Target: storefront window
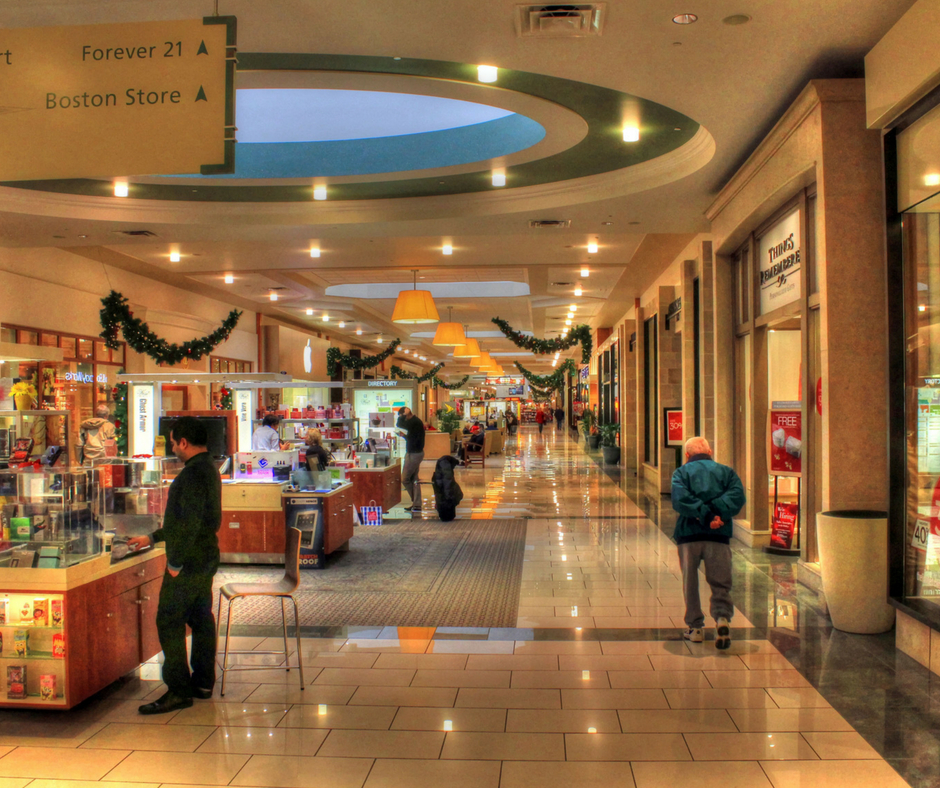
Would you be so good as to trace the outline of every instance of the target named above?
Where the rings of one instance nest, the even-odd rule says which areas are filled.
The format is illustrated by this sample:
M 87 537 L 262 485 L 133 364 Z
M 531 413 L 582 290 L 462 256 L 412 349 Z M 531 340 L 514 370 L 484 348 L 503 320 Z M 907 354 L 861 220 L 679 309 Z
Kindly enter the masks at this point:
M 905 317 L 906 355 L 905 390 L 907 430 L 907 480 L 904 591 L 906 596 L 940 604 L 940 213 L 905 215 L 903 230 L 905 285 Z

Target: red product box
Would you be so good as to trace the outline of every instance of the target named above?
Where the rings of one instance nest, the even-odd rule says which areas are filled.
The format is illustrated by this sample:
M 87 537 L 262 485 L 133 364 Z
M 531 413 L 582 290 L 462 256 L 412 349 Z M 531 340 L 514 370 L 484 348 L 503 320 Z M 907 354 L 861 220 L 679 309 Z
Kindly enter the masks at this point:
M 52 652 L 53 658 L 60 659 L 65 659 L 65 639 L 63 633 L 56 633 L 53 635 Z

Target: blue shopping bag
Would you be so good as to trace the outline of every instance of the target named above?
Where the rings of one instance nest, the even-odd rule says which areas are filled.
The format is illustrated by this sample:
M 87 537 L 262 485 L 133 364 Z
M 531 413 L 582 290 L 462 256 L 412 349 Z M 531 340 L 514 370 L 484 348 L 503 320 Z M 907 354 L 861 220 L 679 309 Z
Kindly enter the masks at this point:
M 379 526 L 383 524 L 383 516 L 382 507 L 374 505 L 376 501 L 372 500 L 369 506 L 360 506 L 361 521 L 363 525 L 372 526 Z

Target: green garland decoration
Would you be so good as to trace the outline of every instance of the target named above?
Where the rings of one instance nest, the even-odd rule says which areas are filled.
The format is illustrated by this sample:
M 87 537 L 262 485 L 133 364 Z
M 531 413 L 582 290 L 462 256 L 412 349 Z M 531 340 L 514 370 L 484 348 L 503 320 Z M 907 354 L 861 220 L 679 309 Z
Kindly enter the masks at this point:
M 454 390 L 462 388 L 466 384 L 470 377 L 469 374 L 456 383 L 448 384 L 444 382 L 439 378 L 435 376 L 433 382 L 435 386 L 447 390 Z
M 444 363 L 439 363 L 425 374 L 420 376 L 414 373 L 409 372 L 395 365 L 391 366 L 390 371 L 392 376 L 408 380 L 415 380 L 420 383 L 426 382 L 435 378 L 438 372 L 444 367 Z
M 335 375 L 337 363 L 346 369 L 363 370 L 374 368 L 393 355 L 400 344 L 400 340 L 395 338 L 385 350 L 374 356 L 355 357 L 349 354 L 344 354 L 338 347 L 330 347 L 327 351 L 327 373 L 331 378 Z
M 127 402 L 128 388 L 128 383 L 118 383 L 111 391 L 114 402 L 113 422 L 115 427 L 117 452 L 119 456 L 126 456 L 128 449 L 128 418 L 127 414 L 128 408 Z M 119 372 L 123 374 L 123 369 Z
M 530 385 L 530 390 L 533 396 L 533 400 L 537 402 L 544 402 L 550 400 L 556 394 L 555 390 L 542 390 L 535 388 Z
M 231 390 L 224 386 L 220 390 L 220 404 L 222 410 L 233 410 L 233 394 Z
M 566 336 L 554 339 L 542 340 L 525 335 L 515 330 L 505 321 L 497 317 L 491 320 L 502 332 L 508 338 L 518 347 L 543 355 L 567 350 L 580 342 L 582 350 L 582 364 L 589 364 L 593 350 L 593 341 L 590 327 L 584 324 L 579 325 L 571 329 Z
M 575 363 L 572 359 L 567 359 L 555 372 L 550 375 L 544 376 L 537 375 L 524 368 L 519 362 L 515 362 L 515 366 L 530 384 L 530 388 L 551 391 L 562 391 L 565 384 L 565 377 L 566 373 L 576 374 L 577 370 Z
M 120 329 L 127 344 L 135 351 L 149 356 L 159 363 L 174 365 L 186 359 L 197 360 L 210 353 L 221 343 L 227 339 L 236 326 L 242 313 L 233 309 L 219 327 L 207 336 L 185 342 L 180 345 L 168 342 L 151 331 L 146 322 L 134 317 L 129 308 L 128 301 L 122 294 L 113 290 L 101 300 L 100 321 L 103 329 L 100 335 L 108 348 L 115 349 L 120 347 L 117 336 Z

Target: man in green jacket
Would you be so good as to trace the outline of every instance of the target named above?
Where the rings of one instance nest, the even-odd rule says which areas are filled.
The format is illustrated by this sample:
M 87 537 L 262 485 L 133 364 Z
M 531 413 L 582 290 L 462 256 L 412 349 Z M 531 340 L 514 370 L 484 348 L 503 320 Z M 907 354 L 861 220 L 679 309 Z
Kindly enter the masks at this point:
M 704 560 L 706 579 L 711 589 L 710 613 L 716 622 L 716 648 L 727 649 L 731 644 L 730 623 L 734 609 L 731 596 L 732 572 L 730 541 L 733 534 L 732 519 L 745 504 L 745 492 L 741 481 L 733 469 L 712 460 L 712 450 L 705 438 L 693 437 L 685 443 L 685 463 L 674 472 L 672 479 L 672 505 L 678 516 L 674 536 L 678 548 L 686 608 L 684 638 L 692 642 L 704 642 L 704 614 L 701 608 L 698 575 L 699 566 Z
M 221 558 L 217 534 L 221 524 L 221 479 L 215 464 L 207 451 L 208 436 L 205 426 L 194 417 L 180 417 L 171 429 L 171 446 L 173 453 L 186 464 L 170 486 L 163 527 L 151 535 L 131 538 L 127 544 L 139 548 L 158 542 L 165 542 L 167 562 L 157 609 L 157 631 L 165 657 L 162 676 L 168 691 L 157 700 L 139 707 L 140 714 L 159 714 L 193 706 L 193 698 L 210 699 L 215 681 L 216 627 L 212 609 L 212 583 Z M 191 657 L 187 661 L 186 626 L 192 629 Z

